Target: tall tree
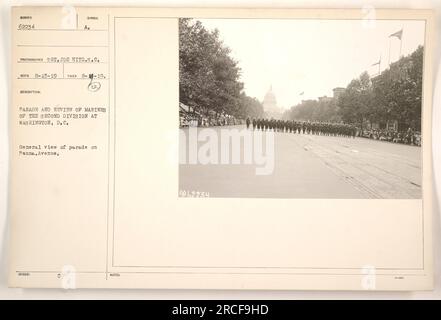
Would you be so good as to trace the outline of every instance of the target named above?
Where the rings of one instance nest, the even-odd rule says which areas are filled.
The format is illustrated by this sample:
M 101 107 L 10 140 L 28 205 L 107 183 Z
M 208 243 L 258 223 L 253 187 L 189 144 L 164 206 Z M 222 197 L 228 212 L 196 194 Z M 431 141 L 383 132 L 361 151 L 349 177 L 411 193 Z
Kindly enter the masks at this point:
M 264 116 L 264 112 L 262 104 L 255 98 L 252 98 L 243 93 L 241 95 L 241 103 L 239 103 L 243 106 L 241 109 L 241 117 L 244 118 L 248 117 L 255 118 L 260 118 Z
M 370 120 L 372 115 L 372 101 L 373 103 L 372 84 L 369 76 L 366 71 L 360 75 L 360 77 L 351 81 L 343 93 L 340 94 L 338 101 L 339 113 L 344 121 L 348 123 L 357 123 L 362 129 L 364 121 L 368 119 Z
M 386 70 L 373 80 L 374 103 L 377 117 L 389 120 L 397 120 L 405 128 L 409 126 L 418 129 L 420 128 L 421 116 L 422 88 L 423 56 L 424 51 L 421 45 L 411 54 L 401 59 L 394 63 Z
M 180 101 L 202 113 L 214 112 L 218 114 L 226 113 L 238 117 L 245 117 L 249 115 L 258 114 L 258 108 L 254 100 L 252 104 L 249 99 L 243 99 L 243 84 L 240 80 L 240 69 L 237 62 L 231 57 L 229 48 L 223 44 L 219 37 L 219 30 L 210 31 L 205 28 L 200 21 L 191 19 L 180 19 L 179 24 L 179 59 L 180 91 Z M 250 105 L 254 105 L 251 109 Z

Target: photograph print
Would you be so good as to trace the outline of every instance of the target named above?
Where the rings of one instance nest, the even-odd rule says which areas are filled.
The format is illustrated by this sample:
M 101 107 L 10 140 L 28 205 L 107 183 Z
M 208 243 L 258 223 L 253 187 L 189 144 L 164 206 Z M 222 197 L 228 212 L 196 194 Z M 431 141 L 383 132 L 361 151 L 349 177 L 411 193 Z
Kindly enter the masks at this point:
M 207 19 L 181 18 L 179 24 L 179 197 L 328 199 L 420 199 L 422 195 L 422 107 L 425 25 L 423 20 L 375 20 L 368 23 L 364 20 L 274 19 Z

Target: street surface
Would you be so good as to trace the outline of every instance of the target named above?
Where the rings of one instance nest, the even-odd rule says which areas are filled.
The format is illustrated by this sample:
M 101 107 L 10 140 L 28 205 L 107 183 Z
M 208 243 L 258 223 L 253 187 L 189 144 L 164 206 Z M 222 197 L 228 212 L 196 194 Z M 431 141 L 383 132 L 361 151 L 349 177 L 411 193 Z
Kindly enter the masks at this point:
M 399 199 L 421 198 L 421 148 L 419 147 L 367 139 L 311 135 L 275 132 L 274 172 L 270 175 L 256 175 L 255 165 L 233 164 L 226 165 L 214 164 L 181 164 L 179 169 L 180 183 L 180 190 L 190 191 L 208 192 L 210 197 L 280 198 L 332 198 L 353 199 L 374 198 Z M 224 129 L 229 127 L 215 127 L 214 130 Z M 234 128 L 243 129 L 242 125 Z

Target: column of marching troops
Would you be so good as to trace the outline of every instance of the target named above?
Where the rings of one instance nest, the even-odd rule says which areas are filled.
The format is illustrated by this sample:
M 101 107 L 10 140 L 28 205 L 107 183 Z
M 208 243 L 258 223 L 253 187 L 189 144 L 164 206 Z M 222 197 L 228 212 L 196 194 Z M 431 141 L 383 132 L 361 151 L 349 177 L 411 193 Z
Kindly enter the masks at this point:
M 355 137 L 357 133 L 357 129 L 354 125 L 338 123 L 322 122 L 299 121 L 291 120 L 268 119 L 262 118 L 254 119 L 246 118 L 246 124 L 248 129 L 252 126 L 252 130 L 260 130 L 265 131 L 272 130 L 278 132 L 312 134 L 320 135 L 337 136 Z

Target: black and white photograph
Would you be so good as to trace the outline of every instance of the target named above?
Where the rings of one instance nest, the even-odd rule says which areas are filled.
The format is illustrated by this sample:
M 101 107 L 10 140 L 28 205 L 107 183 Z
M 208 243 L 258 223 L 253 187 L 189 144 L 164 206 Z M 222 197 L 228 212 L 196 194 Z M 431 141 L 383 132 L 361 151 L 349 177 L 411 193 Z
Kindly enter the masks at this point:
M 341 19 L 212 19 L 180 18 L 179 26 L 179 197 L 259 198 L 390 199 L 420 199 L 422 195 L 422 104 L 424 56 L 425 20 Z

